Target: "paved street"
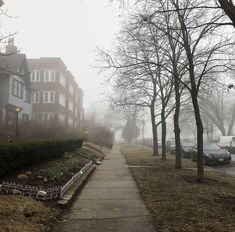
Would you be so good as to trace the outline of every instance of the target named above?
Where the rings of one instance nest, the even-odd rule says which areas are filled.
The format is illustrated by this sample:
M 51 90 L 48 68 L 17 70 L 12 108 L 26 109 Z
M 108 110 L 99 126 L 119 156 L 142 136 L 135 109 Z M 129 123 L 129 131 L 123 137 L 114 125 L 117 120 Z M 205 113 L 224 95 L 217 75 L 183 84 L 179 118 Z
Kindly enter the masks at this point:
M 235 156 L 233 153 L 232 158 L 232 160 L 230 164 L 225 164 L 210 166 L 211 167 L 215 169 L 223 172 L 228 174 L 232 176 L 235 176 Z
M 140 196 L 138 189 L 135 182 L 132 177 L 127 164 L 118 147 L 116 145 L 110 155 L 104 160 L 102 165 L 97 167 L 91 178 L 72 207 L 69 213 L 64 216 L 64 221 L 58 231 L 69 232 L 75 231 L 84 232 L 150 232 L 155 231 L 150 222 L 149 213 L 145 206 L 143 201 Z

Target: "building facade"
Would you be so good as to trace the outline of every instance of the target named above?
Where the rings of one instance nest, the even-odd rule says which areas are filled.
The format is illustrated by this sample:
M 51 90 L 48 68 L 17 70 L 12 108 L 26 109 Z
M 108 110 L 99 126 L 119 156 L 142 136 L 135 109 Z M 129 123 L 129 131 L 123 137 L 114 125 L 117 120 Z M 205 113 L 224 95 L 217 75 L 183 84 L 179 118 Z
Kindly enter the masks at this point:
M 7 129 L 5 130 L 10 136 L 14 131 L 14 127 L 16 123 L 16 120 L 26 121 L 31 120 L 32 116 L 32 111 L 31 96 L 32 92 L 30 78 L 30 73 L 28 68 L 26 56 L 23 54 L 17 53 L 17 47 L 14 46 L 14 40 L 10 38 L 8 44 L 6 48 L 6 53 L 0 56 L 0 126 L 2 130 Z
M 40 121 L 51 121 L 49 120 L 57 121 L 68 126 L 72 128 L 80 128 L 83 117 L 83 95 L 82 91 L 79 87 L 73 75 L 68 71 L 66 66 L 61 58 L 49 57 L 45 57 L 37 59 L 28 59 L 29 68 L 31 72 L 30 76 L 33 90 L 33 95 L 32 99 L 33 103 L 33 120 Z

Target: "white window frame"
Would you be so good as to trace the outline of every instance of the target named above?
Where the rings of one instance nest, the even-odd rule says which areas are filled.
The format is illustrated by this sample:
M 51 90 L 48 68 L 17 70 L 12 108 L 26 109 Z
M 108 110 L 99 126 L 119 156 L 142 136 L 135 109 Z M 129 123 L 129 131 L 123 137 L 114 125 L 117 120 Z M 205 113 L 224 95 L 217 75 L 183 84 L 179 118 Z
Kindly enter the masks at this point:
M 40 76 L 40 70 L 35 70 L 36 77 L 35 78 L 36 82 L 40 82 L 40 78 L 41 74 Z
M 33 103 L 39 103 L 40 101 L 40 92 L 34 92 L 33 95 Z
M 43 94 L 43 103 L 55 103 L 55 92 L 49 91 L 44 91 Z
M 55 92 L 50 92 L 49 99 L 50 104 L 51 103 L 55 103 Z
M 44 82 L 50 82 L 50 71 L 48 70 L 44 70 Z

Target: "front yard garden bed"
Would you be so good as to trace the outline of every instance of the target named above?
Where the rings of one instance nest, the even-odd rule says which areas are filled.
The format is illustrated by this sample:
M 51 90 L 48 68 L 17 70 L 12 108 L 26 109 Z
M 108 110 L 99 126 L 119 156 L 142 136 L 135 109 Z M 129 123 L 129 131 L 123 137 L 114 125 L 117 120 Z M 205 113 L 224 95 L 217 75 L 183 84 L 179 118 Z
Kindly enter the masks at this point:
M 10 194 L 0 194 L 0 231 L 19 232 L 23 231 L 26 232 L 40 232 L 53 231 L 54 226 L 59 219 L 62 212 L 61 208 L 56 205 L 56 201 L 40 201 L 24 196 L 17 196 Z M 75 175 L 79 173 L 84 166 L 91 162 L 96 162 L 103 158 L 103 154 L 91 148 L 85 146 L 73 152 L 65 153 L 65 155 L 54 160 L 47 161 L 38 165 L 34 165 L 11 175 L 0 180 L 2 181 L 6 181 L 20 185 L 27 186 L 39 186 L 41 189 L 52 188 L 65 185 Z
M 76 150 L 75 152 L 66 153 L 63 157 L 58 158 L 54 160 L 48 161 L 42 164 L 29 167 L 24 170 L 24 172 L 19 172 L 2 180 L 0 190 L 5 193 L 10 193 L 27 196 L 44 200 L 58 199 L 65 193 L 68 187 L 68 183 L 70 185 L 86 171 L 86 169 L 100 158 L 101 154 L 98 153 L 89 148 L 85 147 Z
M 196 176 L 195 164 L 188 160 L 182 160 L 184 169 L 178 170 L 174 170 L 174 156 L 168 156 L 167 161 L 163 161 L 158 157 L 152 157 L 152 150 L 143 149 L 137 146 L 123 146 L 122 151 L 130 167 L 132 173 L 136 181 L 145 202 L 153 218 L 157 231 L 162 232 L 206 232 L 210 231 L 219 232 L 230 232 L 234 231 L 235 225 L 235 180 L 234 178 L 212 170 L 206 170 L 205 173 L 206 178 L 204 183 L 197 183 Z

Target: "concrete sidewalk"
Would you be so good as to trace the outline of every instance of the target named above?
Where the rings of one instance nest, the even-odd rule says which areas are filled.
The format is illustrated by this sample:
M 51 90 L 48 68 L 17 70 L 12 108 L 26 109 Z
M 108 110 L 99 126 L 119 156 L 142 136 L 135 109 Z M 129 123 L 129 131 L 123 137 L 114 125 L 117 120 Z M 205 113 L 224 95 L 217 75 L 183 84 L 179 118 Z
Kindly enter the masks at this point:
M 58 231 L 65 232 L 70 232 L 74 231 L 79 232 L 151 232 L 155 231 L 150 222 L 149 213 L 145 206 L 143 201 L 140 196 L 135 182 L 132 177 L 127 164 L 124 158 L 120 152 L 120 148 L 116 145 L 109 156 L 108 154 L 100 167 L 99 165 L 84 188 L 68 214 L 64 216 L 64 221 L 60 226 Z

